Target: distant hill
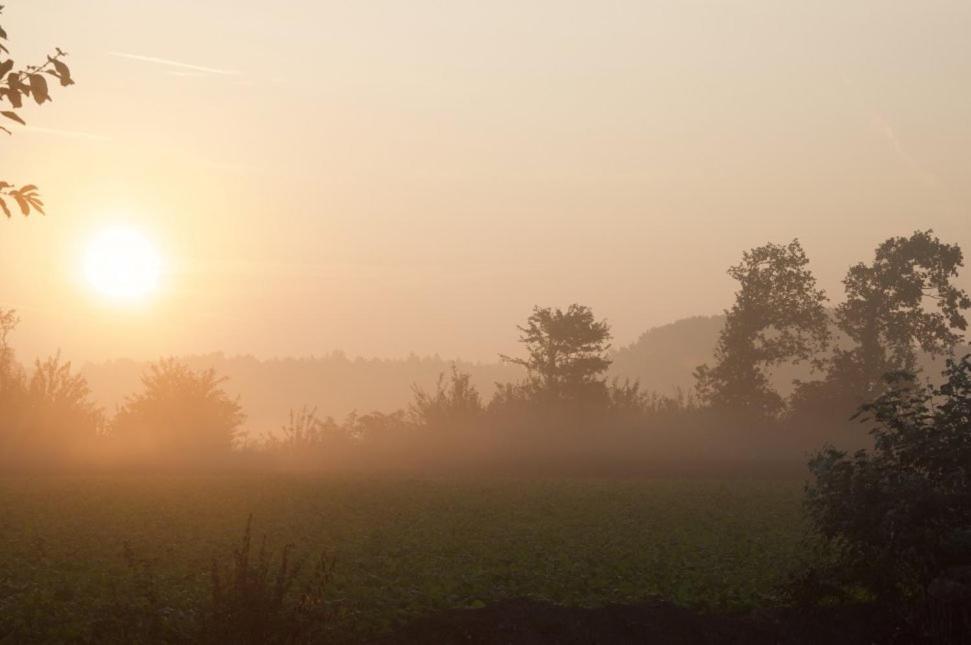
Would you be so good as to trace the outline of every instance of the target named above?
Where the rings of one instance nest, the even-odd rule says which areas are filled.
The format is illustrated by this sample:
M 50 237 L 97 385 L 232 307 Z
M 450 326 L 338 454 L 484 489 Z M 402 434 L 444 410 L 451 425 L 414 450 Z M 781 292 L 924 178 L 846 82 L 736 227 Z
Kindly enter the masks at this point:
M 725 322 L 725 315 L 691 317 L 647 330 L 636 342 L 615 351 L 611 376 L 639 380 L 643 389 L 667 395 L 676 394 L 679 390 L 687 395 L 693 393 L 695 385 L 694 370 L 705 362 L 711 365 L 719 334 Z M 785 395 L 792 391 L 794 379 L 809 380 L 815 377 L 807 364 L 781 366 L 771 374 L 770 379 L 777 391 Z
M 664 394 L 673 394 L 680 390 L 688 394 L 694 387 L 693 371 L 700 365 L 712 360 L 714 348 L 725 319 L 723 315 L 691 317 L 648 330 L 635 342 L 614 352 L 611 375 L 623 379 L 639 380 L 643 389 Z

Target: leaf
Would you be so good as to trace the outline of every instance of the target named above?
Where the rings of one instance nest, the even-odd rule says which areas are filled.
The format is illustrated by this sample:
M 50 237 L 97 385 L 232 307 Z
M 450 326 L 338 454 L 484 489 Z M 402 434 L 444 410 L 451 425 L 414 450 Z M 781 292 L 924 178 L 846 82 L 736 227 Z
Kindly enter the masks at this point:
M 9 119 L 19 123 L 22 125 L 26 125 L 26 123 L 16 112 L 10 111 L 2 111 L 0 114 L 1 115 Z
M 20 193 L 24 194 L 36 192 L 39 190 L 37 186 L 32 184 L 28 185 L 22 187 L 19 191 Z
M 18 192 L 14 192 L 10 194 L 13 196 L 21 210 L 22 214 L 26 216 L 29 215 L 30 210 L 30 206 L 26 199 Z
M 32 74 L 29 78 L 30 90 L 36 103 L 39 105 L 51 100 L 49 93 L 48 85 L 46 79 L 40 74 Z
M 0 63 L 0 77 L 7 75 L 13 68 L 14 62 L 12 58 Z
M 18 108 L 22 107 L 22 101 L 21 96 L 19 91 L 15 89 L 0 89 L 0 94 L 4 95 L 9 101 L 14 108 Z
M 27 198 L 31 206 L 43 215 L 47 215 L 44 210 L 44 205 L 43 201 L 39 199 L 36 195 L 31 195 L 27 197 Z
M 0 197 L 0 209 L 5 215 L 8 219 L 12 217 L 12 214 L 5 201 Z
M 58 59 L 52 59 L 52 62 L 59 78 L 61 86 L 68 86 L 74 84 L 69 67 Z

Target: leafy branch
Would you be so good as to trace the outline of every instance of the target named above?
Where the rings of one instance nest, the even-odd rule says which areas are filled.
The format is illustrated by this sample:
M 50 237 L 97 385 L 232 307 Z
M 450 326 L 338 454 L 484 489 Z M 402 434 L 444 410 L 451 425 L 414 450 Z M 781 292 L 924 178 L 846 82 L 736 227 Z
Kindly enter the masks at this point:
M 20 188 L 19 189 L 4 181 L 0 181 L 0 210 L 8 219 L 12 217 L 12 213 L 7 201 L 3 198 L 11 199 L 15 202 L 24 216 L 28 216 L 33 209 L 44 215 L 43 202 L 40 198 L 37 187 L 33 185 L 27 185 Z
M 18 111 L 23 107 L 25 102 L 31 99 L 39 106 L 52 100 L 47 76 L 58 80 L 61 87 L 66 87 L 74 84 L 70 69 L 63 60 L 68 54 L 59 48 L 55 48 L 55 54 L 47 56 L 47 61 L 39 65 L 28 65 L 21 69 L 16 69 L 15 61 L 9 57 L 9 50 L 6 45 L 8 38 L 6 31 L 0 25 L 0 117 L 21 125 L 27 124 Z M 8 219 L 13 215 L 8 201 L 14 202 L 24 216 L 28 216 L 33 209 L 44 215 L 43 204 L 36 186 L 28 185 L 18 188 L 8 182 L 0 180 L 0 210 Z M 0 130 L 8 135 L 12 134 L 11 130 L 0 124 Z M 0 13 L 5 9 L 0 4 Z M 3 102 L 9 103 L 9 108 Z

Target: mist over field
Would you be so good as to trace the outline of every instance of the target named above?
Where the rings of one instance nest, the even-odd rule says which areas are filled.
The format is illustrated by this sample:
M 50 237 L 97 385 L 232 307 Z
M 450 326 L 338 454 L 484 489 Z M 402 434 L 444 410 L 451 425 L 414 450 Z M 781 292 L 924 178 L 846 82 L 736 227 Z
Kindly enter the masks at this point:
M 0 11 L 0 644 L 709 645 L 967 645 L 971 640 L 971 273 L 971 5 L 965 0 L 823 2 L 638 0 L 431 1 L 235 0 L 9 0 Z

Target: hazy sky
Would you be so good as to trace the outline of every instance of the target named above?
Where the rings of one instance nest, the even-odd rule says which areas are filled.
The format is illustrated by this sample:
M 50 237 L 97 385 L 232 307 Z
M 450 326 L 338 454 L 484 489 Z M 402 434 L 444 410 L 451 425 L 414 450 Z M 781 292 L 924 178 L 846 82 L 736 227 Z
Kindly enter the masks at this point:
M 971 3 L 929 0 L 838 2 L 462 1 L 328 2 L 317 0 L 9 0 L 3 20 L 17 61 L 39 60 L 55 44 L 67 50 L 78 85 L 55 94 L 54 104 L 24 113 L 31 126 L 2 141 L 1 178 L 42 186 L 49 216 L 0 222 L 0 306 L 17 307 L 24 322 L 14 341 L 25 356 L 62 349 L 69 358 L 140 357 L 218 350 L 266 355 L 323 353 L 336 348 L 369 356 L 419 352 L 486 360 L 515 349 L 516 327 L 535 305 L 588 304 L 613 324 L 618 344 L 628 343 L 648 327 L 693 314 L 715 313 L 730 304 L 734 285 L 724 273 L 746 247 L 800 237 L 823 285 L 838 301 L 842 273 L 888 236 L 930 227 L 971 252 Z M 141 229 L 160 247 L 167 269 L 162 289 L 147 305 L 126 308 L 108 304 L 83 283 L 79 266 L 85 242 L 102 228 L 120 224 Z

